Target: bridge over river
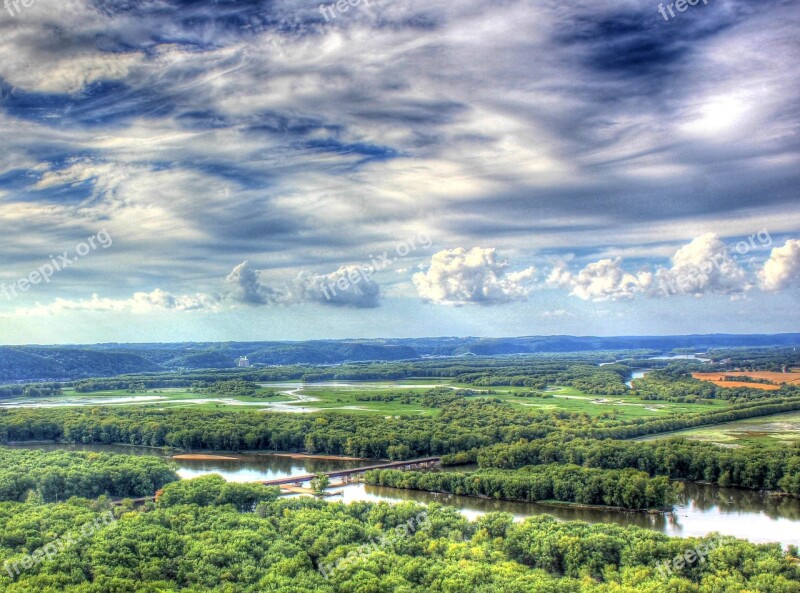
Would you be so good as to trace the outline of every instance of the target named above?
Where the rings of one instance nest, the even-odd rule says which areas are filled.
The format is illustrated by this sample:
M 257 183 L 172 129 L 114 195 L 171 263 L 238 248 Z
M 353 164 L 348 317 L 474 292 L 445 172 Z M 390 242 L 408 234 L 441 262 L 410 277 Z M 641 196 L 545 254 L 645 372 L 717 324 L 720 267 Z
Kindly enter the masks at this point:
M 386 463 L 382 464 L 349 469 L 338 470 L 327 472 L 323 472 L 330 478 L 342 478 L 344 482 L 351 482 L 355 476 L 361 475 L 370 470 L 391 469 L 405 470 L 420 469 L 427 469 L 436 466 L 440 461 L 440 457 L 430 457 L 421 459 Z M 314 479 L 319 474 L 305 474 L 303 475 L 293 476 L 270 480 L 256 482 L 265 485 L 292 485 L 299 486 Z
M 440 461 L 440 457 L 431 457 L 421 459 L 393 462 L 356 468 L 323 472 L 330 478 L 341 478 L 345 484 L 354 481 L 355 477 L 371 470 L 390 469 L 406 470 L 419 469 L 428 469 L 436 466 Z M 251 482 L 270 486 L 274 485 L 281 486 L 294 486 L 300 488 L 304 484 L 316 478 L 318 474 L 304 474 L 263 481 L 257 481 Z M 133 503 L 140 504 L 157 499 L 157 496 L 144 497 L 132 499 Z M 121 500 L 111 503 L 115 505 L 121 504 Z

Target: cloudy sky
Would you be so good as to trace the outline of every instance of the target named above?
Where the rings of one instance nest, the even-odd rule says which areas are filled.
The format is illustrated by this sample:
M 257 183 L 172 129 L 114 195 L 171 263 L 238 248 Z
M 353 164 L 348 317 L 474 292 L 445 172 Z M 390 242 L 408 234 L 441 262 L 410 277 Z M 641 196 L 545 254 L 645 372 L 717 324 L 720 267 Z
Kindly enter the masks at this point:
M 329 6 L 310 1 L 44 0 L 11 0 L 0 11 L 0 332 L 2 343 L 283 339 L 449 335 L 744 333 L 800 331 L 800 5 L 794 0 L 712 0 L 678 11 L 650 0 L 495 0 L 364 0 Z

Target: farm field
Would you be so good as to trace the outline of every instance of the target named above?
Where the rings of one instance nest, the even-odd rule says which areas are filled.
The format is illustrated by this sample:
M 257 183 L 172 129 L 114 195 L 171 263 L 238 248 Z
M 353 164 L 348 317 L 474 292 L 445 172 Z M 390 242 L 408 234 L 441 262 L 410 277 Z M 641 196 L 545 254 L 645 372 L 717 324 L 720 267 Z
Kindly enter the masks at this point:
M 645 437 L 639 440 L 654 440 L 666 438 L 681 437 L 690 439 L 716 443 L 725 446 L 740 446 L 757 444 L 764 446 L 778 447 L 800 443 L 800 411 L 785 414 L 741 420 L 713 426 L 703 427 Z
M 693 373 L 692 376 L 696 379 L 703 381 L 710 382 L 720 387 L 726 387 L 730 388 L 741 387 L 758 389 L 772 391 L 776 391 L 780 389 L 780 385 L 787 384 L 800 384 L 800 373 L 796 372 L 783 373 L 760 371 L 754 372 L 725 372 L 703 373 Z M 771 383 L 757 383 L 749 381 L 744 381 L 726 380 L 726 378 L 737 378 L 735 377 L 743 378 L 758 379 L 768 381 Z

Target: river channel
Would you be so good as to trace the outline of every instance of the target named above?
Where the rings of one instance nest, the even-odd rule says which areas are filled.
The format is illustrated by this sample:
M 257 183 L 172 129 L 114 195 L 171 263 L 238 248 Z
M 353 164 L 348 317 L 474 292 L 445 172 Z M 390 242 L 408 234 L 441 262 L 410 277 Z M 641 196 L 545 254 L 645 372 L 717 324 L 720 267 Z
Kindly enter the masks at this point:
M 672 514 L 664 515 L 554 507 L 533 503 L 519 503 L 396 489 L 358 484 L 353 484 L 333 490 L 342 493 L 327 500 L 348 502 L 361 501 L 413 501 L 425 504 L 436 502 L 456 507 L 470 519 L 489 512 L 501 511 L 511 513 L 517 519 L 543 514 L 551 515 L 561 520 L 578 520 L 594 523 L 614 523 L 625 526 L 636 526 L 655 530 L 673 536 L 702 536 L 714 531 L 759 543 L 777 542 L 800 546 L 800 499 L 773 496 L 766 493 L 697 484 L 684 484 L 684 490 Z M 340 460 L 322 460 L 281 456 L 273 454 L 235 454 L 221 452 L 216 455 L 236 458 L 207 460 L 187 459 L 172 459 L 178 473 L 184 480 L 213 473 L 222 475 L 228 481 L 247 482 L 371 465 L 374 461 Z M 21 445 L 21 447 L 51 450 L 72 450 L 149 455 L 172 458 L 162 450 L 122 446 L 90 445 L 35 445 Z

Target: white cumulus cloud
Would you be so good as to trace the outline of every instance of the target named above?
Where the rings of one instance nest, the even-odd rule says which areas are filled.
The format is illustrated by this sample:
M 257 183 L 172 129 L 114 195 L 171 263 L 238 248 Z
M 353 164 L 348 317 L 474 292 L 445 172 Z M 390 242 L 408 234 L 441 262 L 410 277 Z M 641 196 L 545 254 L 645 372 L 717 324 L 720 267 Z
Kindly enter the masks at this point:
M 769 259 L 765 263 L 759 275 L 761 287 L 767 291 L 777 291 L 786 289 L 800 282 L 800 240 L 787 240 L 783 247 L 774 248 Z
M 463 248 L 441 251 L 433 255 L 430 266 L 426 272 L 419 272 L 412 277 L 420 297 L 424 300 L 438 304 L 461 306 L 468 304 L 481 304 L 486 305 L 506 303 L 525 299 L 530 292 L 533 278 L 536 270 L 532 267 L 516 272 L 508 272 L 509 261 L 498 261 L 495 249 L 475 247 L 468 251 Z
M 725 245 L 715 233 L 708 233 L 694 239 L 692 242 L 678 250 L 672 258 L 672 268 L 659 268 L 656 273 L 655 296 L 678 294 L 701 296 L 708 293 L 731 295 L 741 295 L 750 290 L 753 285 L 746 272 L 730 255 Z
M 622 269 L 620 258 L 604 259 L 586 266 L 576 274 L 569 273 L 564 263 L 555 266 L 548 279 L 548 285 L 571 289 L 570 294 L 584 300 L 604 301 L 632 298 L 650 287 L 653 277 L 650 272 L 629 273 Z
M 670 267 L 659 266 L 634 272 L 624 269 L 622 258 L 606 258 L 587 265 L 577 273 L 570 272 L 566 262 L 560 262 L 553 267 L 547 280 L 548 286 L 569 289 L 571 295 L 586 300 L 598 301 L 628 299 L 641 295 L 653 298 L 675 295 L 689 295 L 700 297 L 706 294 L 718 294 L 741 297 L 747 294 L 754 286 L 752 275 L 748 274 L 729 253 L 723 241 L 715 233 L 707 233 L 696 238 L 679 249 L 672 257 Z M 786 261 L 789 253 L 772 267 L 771 277 L 776 278 L 790 267 Z

